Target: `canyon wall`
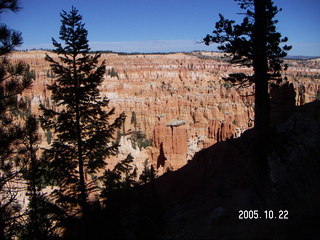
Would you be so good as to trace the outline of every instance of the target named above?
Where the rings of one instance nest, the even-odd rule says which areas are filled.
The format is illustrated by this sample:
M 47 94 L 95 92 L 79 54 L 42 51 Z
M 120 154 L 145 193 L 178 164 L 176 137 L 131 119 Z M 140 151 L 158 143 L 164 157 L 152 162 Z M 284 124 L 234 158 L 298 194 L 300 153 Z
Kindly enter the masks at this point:
M 112 53 L 103 53 L 100 59 L 106 61 L 107 72 L 114 72 L 118 74 L 106 74 L 100 89 L 103 96 L 107 96 L 110 100 L 110 107 L 115 107 L 116 111 L 115 117 L 124 111 L 128 116 L 121 132 L 127 132 L 127 136 L 121 136 L 120 140 L 122 145 L 119 156 L 115 159 L 109 159 L 110 166 L 130 152 L 134 152 L 136 164 L 140 167 L 147 158 L 157 167 L 160 174 L 168 170 L 176 170 L 185 164 L 196 152 L 217 142 L 238 136 L 245 130 L 253 126 L 253 111 L 254 103 L 253 88 L 237 89 L 225 82 L 222 78 L 233 72 L 248 72 L 252 70 L 244 67 L 229 65 L 224 59 L 222 54 L 205 52 L 196 52 L 192 53 L 119 55 Z M 32 110 L 33 114 L 41 114 L 38 107 L 40 102 L 51 106 L 50 93 L 45 87 L 55 79 L 49 65 L 44 59 L 46 54 L 56 58 L 54 53 L 42 51 L 31 51 L 29 52 L 16 52 L 10 56 L 12 61 L 26 61 L 36 73 L 36 79 L 31 89 L 24 93 L 31 101 Z M 297 93 L 294 97 L 295 104 L 300 105 L 314 100 L 319 90 L 320 80 L 320 68 L 319 59 L 303 61 L 288 60 L 289 69 L 285 74 Z M 152 146 L 145 148 L 133 147 L 131 134 L 138 131 L 145 133 L 147 139 L 152 139 Z M 277 95 L 281 96 L 286 93 L 279 91 Z

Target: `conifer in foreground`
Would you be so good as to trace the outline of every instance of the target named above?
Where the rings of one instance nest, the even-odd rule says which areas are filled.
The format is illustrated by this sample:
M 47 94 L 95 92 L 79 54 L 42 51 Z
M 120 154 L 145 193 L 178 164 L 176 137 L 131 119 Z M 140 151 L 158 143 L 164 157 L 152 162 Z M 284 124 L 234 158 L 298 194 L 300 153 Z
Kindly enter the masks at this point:
M 114 114 L 114 108 L 108 111 L 104 110 L 108 107 L 109 100 L 105 97 L 101 97 L 98 86 L 102 83 L 105 73 L 105 62 L 99 63 L 100 54 L 91 54 L 87 38 L 87 32 L 82 21 L 82 16 L 78 14 L 78 10 L 74 6 L 69 13 L 64 11 L 60 14 L 61 20 L 60 38 L 64 43 L 59 43 L 53 39 L 54 51 L 59 57 L 58 61 L 48 55 L 46 57 L 56 78 L 48 88 L 52 93 L 52 100 L 55 110 L 42 107 L 44 114 L 42 121 L 44 127 L 52 130 L 54 137 L 50 148 L 45 151 L 44 158 L 48 160 L 48 165 L 58 189 L 55 193 L 56 200 L 70 212 L 74 210 L 76 206 L 80 206 L 82 213 L 85 213 L 88 203 L 88 194 L 96 190 L 90 177 L 106 166 L 105 158 L 117 153 L 118 144 L 113 143 L 113 136 L 116 130 L 122 126 L 125 116 L 123 112 L 113 123 L 109 123 L 110 116 Z
M 18 222 L 21 217 L 21 206 L 18 200 L 18 195 L 22 192 L 17 183 L 20 179 L 21 171 L 22 167 L 19 154 L 20 150 L 21 138 L 23 130 L 21 126 L 14 120 L 15 114 L 19 113 L 26 105 L 19 96 L 24 90 L 30 86 L 34 78 L 34 72 L 30 70 L 29 65 L 22 62 L 13 64 L 9 61 L 8 56 L 15 48 L 21 46 L 22 42 L 22 37 L 20 32 L 11 29 L 5 24 L 1 23 L 0 26 L 0 239 L 12 239 L 17 236 L 18 229 L 20 224 Z M 5 1 L 0 1 L 0 15 L 6 11 L 17 12 L 21 9 L 17 0 L 7 0 Z
M 256 161 L 255 162 L 254 172 L 260 181 L 255 181 L 254 187 L 259 194 L 263 203 L 268 196 L 271 188 L 268 158 L 267 153 L 268 147 L 271 141 L 270 128 L 270 106 L 269 83 L 277 84 L 282 81 L 281 70 L 286 70 L 287 66 L 283 64 L 283 59 L 292 47 L 284 44 L 288 41 L 288 37 L 282 37 L 280 32 L 277 32 L 276 25 L 279 21 L 274 18 L 281 9 L 276 6 L 272 0 L 236 0 L 239 4 L 240 8 L 245 11 L 243 20 L 241 24 L 235 24 L 235 21 L 226 19 L 220 14 L 220 19 L 216 24 L 212 35 L 208 35 L 204 38 L 204 42 L 208 45 L 211 43 L 219 43 L 218 49 L 231 55 L 231 63 L 253 68 L 253 74 L 237 73 L 231 73 L 225 80 L 241 87 L 246 87 L 254 84 L 254 90 L 255 100 L 254 109 L 255 115 L 254 119 L 255 139 L 254 147 Z

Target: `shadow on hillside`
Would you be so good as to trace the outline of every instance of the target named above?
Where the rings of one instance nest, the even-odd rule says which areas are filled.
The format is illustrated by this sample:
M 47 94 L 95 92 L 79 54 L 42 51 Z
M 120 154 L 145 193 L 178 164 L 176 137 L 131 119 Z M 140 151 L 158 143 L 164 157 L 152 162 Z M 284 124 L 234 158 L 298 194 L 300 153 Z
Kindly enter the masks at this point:
M 187 165 L 176 171 L 167 173 L 160 177 L 154 182 L 119 193 L 112 203 L 103 210 L 94 210 L 86 221 L 82 219 L 74 220 L 67 226 L 66 239 L 300 239 L 315 239 L 319 234 L 318 228 L 320 213 L 320 160 L 320 102 L 316 101 L 311 103 L 295 108 L 288 118 L 272 130 L 272 140 L 267 148 L 272 185 L 267 202 L 267 209 L 262 208 L 253 186 L 257 186 L 259 181 L 254 168 L 254 129 L 245 131 L 241 137 L 218 143 L 197 153 Z M 239 210 L 259 210 L 259 219 L 239 219 Z M 243 218 L 254 217 L 253 212 L 241 214 Z M 273 219 L 267 219 L 264 210 L 268 210 L 268 218 L 272 217 L 269 212 L 273 211 Z

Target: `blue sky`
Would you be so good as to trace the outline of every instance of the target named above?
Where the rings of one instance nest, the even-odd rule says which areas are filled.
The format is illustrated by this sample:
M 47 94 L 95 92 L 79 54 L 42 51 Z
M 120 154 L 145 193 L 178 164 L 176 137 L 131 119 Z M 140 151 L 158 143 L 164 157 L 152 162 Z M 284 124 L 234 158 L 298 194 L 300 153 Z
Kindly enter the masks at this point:
M 158 52 L 204 50 L 217 50 L 215 45 L 208 47 L 203 44 L 199 43 L 206 34 L 211 33 L 220 13 L 231 19 L 241 19 L 242 16 L 237 14 L 241 11 L 234 0 L 20 0 L 23 9 L 17 13 L 6 12 L 0 16 L 0 21 L 5 23 L 12 28 L 22 32 L 24 43 L 21 49 L 42 48 L 51 48 L 51 37 L 58 39 L 60 25 L 60 14 L 61 10 L 69 11 L 73 5 L 78 8 L 89 32 L 88 36 L 92 50 L 107 50 L 131 52 Z M 288 37 L 293 48 L 288 55 L 320 56 L 320 0 L 275 0 L 276 5 L 284 9 L 276 16 L 279 20 L 278 29 L 283 35 Z

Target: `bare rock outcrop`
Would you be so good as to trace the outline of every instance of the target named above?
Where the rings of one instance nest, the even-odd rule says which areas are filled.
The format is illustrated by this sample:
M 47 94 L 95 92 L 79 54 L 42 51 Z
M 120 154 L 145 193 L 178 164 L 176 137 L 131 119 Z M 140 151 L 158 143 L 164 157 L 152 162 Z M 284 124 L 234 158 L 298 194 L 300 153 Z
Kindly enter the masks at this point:
M 254 88 L 236 89 L 221 78 L 232 72 L 240 72 L 251 73 L 252 69 L 239 66 L 231 65 L 218 53 L 195 52 L 190 54 L 179 53 L 171 54 L 149 54 L 123 55 L 112 53 L 103 53 L 100 61 L 107 60 L 106 68 L 107 72 L 100 88 L 102 95 L 110 98 L 110 107 L 115 107 L 115 117 L 124 111 L 127 117 L 123 130 L 135 129 L 144 132 L 148 139 L 153 139 L 153 147 L 147 149 L 147 157 L 144 152 L 141 158 L 148 158 L 156 161 L 160 153 L 162 143 L 163 153 L 170 168 L 175 169 L 180 167 L 193 157 L 194 153 L 212 144 L 229 138 L 238 136 L 247 129 L 253 127 L 254 111 Z M 36 79 L 31 89 L 25 92 L 23 97 L 28 97 L 31 103 L 33 114 L 42 114 L 39 110 L 39 103 L 51 105 L 51 93 L 46 89 L 46 85 L 52 83 L 55 78 L 48 63 L 44 60 L 46 53 L 56 59 L 57 57 L 54 53 L 43 51 L 15 52 L 10 57 L 13 62 L 21 60 L 29 64 L 36 74 Z M 287 60 L 289 67 L 285 74 L 297 94 L 295 98 L 296 105 L 300 105 L 314 100 L 320 88 L 320 62 L 315 60 L 301 61 Z M 174 119 L 183 119 L 187 123 L 180 126 L 165 126 Z M 273 99 L 281 98 L 289 92 L 282 90 L 277 90 L 278 94 L 271 93 Z M 279 118 L 280 111 L 286 110 L 286 105 L 277 110 L 273 118 Z M 161 125 L 156 117 L 162 115 Z M 108 74 L 113 69 L 118 75 Z M 135 115 L 136 121 L 132 123 L 132 115 Z
M 154 154 L 153 157 L 153 161 L 156 165 L 160 172 L 164 172 L 168 170 L 175 170 L 179 168 L 187 163 L 187 151 L 188 141 L 186 123 L 185 121 L 174 120 L 166 124 L 160 117 L 154 128 L 154 137 L 153 135 L 154 143 L 154 147 L 159 149 L 158 155 Z
M 235 137 L 237 132 L 236 127 L 232 122 L 227 121 L 223 122 L 216 120 L 211 120 L 209 121 L 208 134 L 208 138 L 211 139 L 212 139 L 212 144 L 215 144 L 213 143 L 224 141 L 231 138 Z
M 270 120 L 272 125 L 278 125 L 287 121 L 293 112 L 295 107 L 295 99 L 296 95 L 294 87 L 292 83 L 285 82 L 279 85 L 271 86 L 270 95 L 271 99 L 270 100 Z

